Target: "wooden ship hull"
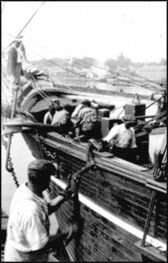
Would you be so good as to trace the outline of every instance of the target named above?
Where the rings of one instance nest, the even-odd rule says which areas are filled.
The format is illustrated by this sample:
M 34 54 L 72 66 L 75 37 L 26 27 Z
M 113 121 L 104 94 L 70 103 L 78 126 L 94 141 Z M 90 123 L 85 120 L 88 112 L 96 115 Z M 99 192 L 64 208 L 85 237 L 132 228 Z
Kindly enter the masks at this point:
M 145 223 L 147 217 L 153 190 L 157 190 L 157 200 L 152 217 L 150 230 L 147 239 L 148 246 L 155 247 L 165 247 L 166 233 L 167 228 L 166 223 L 167 212 L 165 196 L 166 190 L 164 183 L 156 183 L 151 178 L 151 174 L 149 174 L 139 166 L 129 163 L 116 157 L 107 157 L 102 155 L 95 157 L 95 165 L 82 174 L 81 177 L 79 192 L 79 206 L 76 206 L 73 200 L 64 204 L 60 210 L 56 213 L 60 226 L 63 227 L 68 223 L 73 221 L 75 214 L 81 222 L 82 233 L 69 245 L 70 253 L 74 260 L 85 261 L 141 261 L 141 255 L 135 244 L 143 238 L 143 234 Z M 56 196 L 61 189 L 67 185 L 69 175 L 74 173 L 86 166 L 86 147 L 77 145 L 57 136 L 51 132 L 41 141 L 37 142 L 36 134 L 31 134 L 24 133 L 24 137 L 32 152 L 36 158 L 45 158 L 54 161 L 58 166 L 58 178 L 52 177 L 52 180 L 50 192 L 52 197 Z
M 61 229 L 67 224 L 75 219 L 80 222 L 80 229 L 78 234 L 70 243 L 67 248 L 72 261 L 127 261 L 138 262 L 143 260 L 162 261 L 166 261 L 165 251 L 166 247 L 167 221 L 166 183 L 156 182 L 153 178 L 153 172 L 142 166 L 114 157 L 111 153 L 94 151 L 94 161 L 87 158 L 87 143 L 79 143 L 70 138 L 57 133 L 51 125 L 42 125 L 42 119 L 48 107 L 47 97 L 52 99 L 56 97 L 63 101 L 69 99 L 66 92 L 65 93 L 51 87 L 45 87 L 45 97 L 43 91 L 28 84 L 18 98 L 18 102 L 23 112 L 16 111 L 19 118 L 5 124 L 7 128 L 7 133 L 11 132 L 21 132 L 27 144 L 35 158 L 44 158 L 54 162 L 56 164 L 58 172 L 56 177 L 52 176 L 50 188 L 50 193 L 51 197 L 56 196 L 60 190 L 65 188 L 68 183 L 68 178 L 75 173 L 80 172 L 80 180 L 78 198 L 73 200 L 67 201 L 56 214 Z M 141 244 L 144 237 L 145 239 L 145 244 Z M 73 97 L 71 103 L 76 102 Z M 155 193 L 155 197 L 153 202 L 153 193 Z M 79 95 L 75 93 L 77 100 Z

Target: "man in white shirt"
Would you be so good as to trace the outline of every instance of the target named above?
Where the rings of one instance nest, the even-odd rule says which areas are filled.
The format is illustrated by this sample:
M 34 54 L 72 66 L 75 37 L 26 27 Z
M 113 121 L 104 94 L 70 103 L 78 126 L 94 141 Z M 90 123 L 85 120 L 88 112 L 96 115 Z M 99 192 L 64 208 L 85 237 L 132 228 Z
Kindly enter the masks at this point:
M 58 235 L 52 235 L 54 236 L 49 235 L 49 215 L 54 212 L 60 207 L 62 203 L 70 198 L 72 193 L 67 190 L 62 194 L 64 195 L 59 195 L 53 199 L 49 202 L 48 204 L 43 195 L 43 191 L 49 187 L 50 180 L 50 176 L 55 173 L 55 166 L 48 161 L 42 159 L 38 159 L 31 162 L 28 167 L 28 182 L 20 186 L 16 191 L 13 198 L 11 203 L 8 223 L 7 230 L 7 237 L 5 247 L 4 261 L 8 261 L 12 262 L 16 261 L 37 262 L 48 262 L 49 254 L 49 249 L 55 245 L 58 240 Z M 67 232 L 65 231 L 62 235 L 63 239 L 69 236 L 69 231 L 72 233 L 72 225 Z
M 60 110 L 56 110 L 53 116 L 53 118 L 51 124 L 52 125 L 56 127 L 56 131 L 63 135 L 63 136 L 67 135 L 74 134 L 74 126 L 72 121 L 71 120 L 71 106 L 69 104 L 65 104 Z
M 123 117 L 124 123 L 120 124 L 121 125 L 116 125 L 113 127 L 112 127 L 107 136 L 103 138 L 103 141 L 107 142 L 112 149 L 112 152 L 117 156 L 130 161 L 136 162 L 136 155 L 137 149 L 135 133 L 133 126 L 137 125 L 136 124 L 135 119 L 130 115 L 125 115 L 124 119 Z

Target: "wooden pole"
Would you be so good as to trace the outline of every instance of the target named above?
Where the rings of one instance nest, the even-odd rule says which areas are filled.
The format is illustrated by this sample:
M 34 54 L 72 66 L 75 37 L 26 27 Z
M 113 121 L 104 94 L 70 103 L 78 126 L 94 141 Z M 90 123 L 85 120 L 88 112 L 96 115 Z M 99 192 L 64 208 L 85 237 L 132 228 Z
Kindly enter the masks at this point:
M 142 238 L 141 246 L 143 247 L 145 246 L 145 242 L 146 238 L 150 225 L 151 218 L 155 202 L 156 194 L 156 190 L 155 192 L 153 189 L 152 194 L 150 202 L 149 209 L 147 217 L 145 224 L 144 231 L 143 240 Z

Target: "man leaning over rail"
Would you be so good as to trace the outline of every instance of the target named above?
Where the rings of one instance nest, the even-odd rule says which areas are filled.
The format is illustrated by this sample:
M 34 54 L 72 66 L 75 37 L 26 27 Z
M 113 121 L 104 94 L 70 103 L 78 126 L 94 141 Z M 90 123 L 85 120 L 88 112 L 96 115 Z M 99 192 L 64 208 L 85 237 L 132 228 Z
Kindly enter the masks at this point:
M 18 187 L 14 195 L 11 203 L 7 231 L 7 238 L 5 246 L 5 250 L 4 261 L 30 261 L 49 262 L 49 249 L 54 248 L 57 243 L 58 245 L 58 238 L 64 239 L 65 243 L 77 230 L 77 225 L 74 224 L 70 225 L 68 229 L 56 235 L 49 235 L 49 215 L 57 210 L 63 203 L 65 201 L 71 198 L 72 192 L 67 188 L 64 193 L 59 195 L 48 203 L 46 201 L 43 196 L 43 191 L 49 187 L 51 175 L 55 174 L 55 168 L 53 164 L 43 159 L 38 159 L 31 162 L 28 167 L 28 181 L 24 184 Z

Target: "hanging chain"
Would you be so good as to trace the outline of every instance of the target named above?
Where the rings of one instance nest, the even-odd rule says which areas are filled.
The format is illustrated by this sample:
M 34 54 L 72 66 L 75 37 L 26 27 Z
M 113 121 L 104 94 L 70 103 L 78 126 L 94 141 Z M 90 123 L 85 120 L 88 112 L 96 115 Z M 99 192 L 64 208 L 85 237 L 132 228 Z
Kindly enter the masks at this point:
M 53 152 L 53 153 L 49 150 L 47 148 L 44 142 L 44 138 L 41 136 L 39 132 L 37 132 L 38 139 L 40 143 L 41 148 L 44 152 L 46 156 L 50 159 L 55 160 L 58 156 L 57 152 Z
M 14 170 L 13 163 L 10 155 L 9 154 L 8 160 L 8 164 L 12 172 L 11 173 L 12 176 L 15 184 L 18 188 L 19 187 L 19 183 L 17 179 L 16 174 Z
M 16 186 L 19 187 L 19 183 L 16 176 L 16 173 L 15 173 L 13 164 L 12 159 L 10 155 L 10 154 L 9 152 L 8 161 L 8 167 L 9 167 L 11 171 L 11 175 L 13 179 Z M 7 151 L 8 144 L 6 140 L 5 140 L 3 136 L 2 137 L 2 144 L 5 148 Z

